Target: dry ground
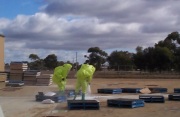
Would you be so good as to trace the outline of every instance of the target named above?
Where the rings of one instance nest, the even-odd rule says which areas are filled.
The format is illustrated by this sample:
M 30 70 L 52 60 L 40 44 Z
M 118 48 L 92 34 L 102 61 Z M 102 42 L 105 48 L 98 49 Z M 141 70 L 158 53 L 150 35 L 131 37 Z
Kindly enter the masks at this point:
M 56 85 L 46 86 L 24 86 L 20 88 L 4 87 L 4 83 L 0 83 L 0 104 L 5 116 L 6 117 L 42 117 L 46 115 L 56 115 L 60 117 L 117 117 L 180 117 L 180 101 L 167 101 L 167 97 L 169 93 L 173 93 L 173 88 L 180 88 L 180 79 L 142 79 L 102 79 L 98 79 L 93 79 L 91 86 L 92 92 L 92 96 L 96 97 L 96 99 L 100 101 L 100 110 L 68 110 L 66 101 L 62 103 L 48 104 L 44 104 L 35 101 L 35 96 L 39 91 L 46 92 L 53 91 L 57 91 Z M 168 92 L 164 95 L 166 99 L 165 103 L 145 103 L 144 107 L 129 109 L 131 108 L 113 108 L 107 107 L 106 98 L 101 98 L 101 96 L 110 96 L 130 98 L 134 98 L 138 99 L 139 94 L 126 93 L 110 95 L 105 95 L 97 94 L 97 89 L 100 88 L 125 88 L 123 87 L 132 88 L 157 87 L 168 88 Z M 68 79 L 67 89 L 73 89 L 75 84 L 75 79 Z

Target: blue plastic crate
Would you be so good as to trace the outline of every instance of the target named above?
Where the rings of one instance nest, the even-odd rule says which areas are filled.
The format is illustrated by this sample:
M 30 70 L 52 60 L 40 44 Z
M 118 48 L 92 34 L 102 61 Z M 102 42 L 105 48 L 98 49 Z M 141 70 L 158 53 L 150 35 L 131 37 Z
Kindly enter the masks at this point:
M 59 97 L 57 96 L 44 96 L 36 95 L 36 101 L 42 101 L 46 99 L 50 99 L 56 102 L 60 101 L 59 100 Z
M 160 88 L 156 87 L 152 87 L 148 89 L 152 92 L 150 93 L 166 93 L 167 92 L 167 88 Z
M 17 87 L 25 86 L 24 85 L 24 81 L 18 80 L 10 80 L 6 81 L 6 86 Z
M 66 101 L 67 97 L 65 96 L 61 96 L 57 94 L 52 96 L 47 96 L 43 94 L 45 93 L 41 92 L 37 92 L 39 93 L 35 96 L 37 102 L 38 101 L 42 101 L 46 99 L 50 99 L 56 102 L 62 102 Z
M 145 102 L 152 103 L 164 103 L 165 101 L 165 100 L 164 96 L 160 95 L 139 95 L 139 99 L 141 99 L 145 101 Z
M 120 88 L 122 89 L 122 93 L 140 93 L 140 90 L 143 88 Z
M 174 88 L 174 93 L 180 93 L 180 88 Z
M 67 90 L 65 91 L 68 97 L 72 97 L 75 96 L 75 90 Z M 80 90 L 77 95 L 81 95 L 82 93 L 82 91 Z
M 24 81 L 18 80 L 10 80 L 7 82 L 12 83 L 24 83 Z
M 118 94 L 122 93 L 122 89 L 120 88 L 104 88 L 100 89 L 97 89 L 98 93 L 112 94 Z
M 70 110 L 82 110 L 80 109 L 87 110 L 98 110 L 100 108 L 99 103 L 97 100 L 67 100 L 68 108 Z
M 125 108 L 131 108 L 144 107 L 144 100 L 138 99 L 129 99 L 119 98 L 117 99 L 108 99 L 107 102 L 108 107 L 112 107 Z
M 174 101 L 180 101 L 180 94 L 178 93 L 174 94 L 176 93 L 172 94 L 170 94 L 168 95 L 168 99 Z

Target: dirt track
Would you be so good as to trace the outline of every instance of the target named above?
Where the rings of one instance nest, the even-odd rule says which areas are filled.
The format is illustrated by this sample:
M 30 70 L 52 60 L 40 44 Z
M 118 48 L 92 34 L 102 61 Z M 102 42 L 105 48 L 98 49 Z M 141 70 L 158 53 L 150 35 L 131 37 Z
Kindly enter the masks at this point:
M 5 117 L 15 117 L 13 116 L 22 117 L 42 117 L 46 115 L 56 115 L 66 117 L 111 117 L 109 116 L 116 117 L 179 117 L 180 113 L 180 101 L 167 101 L 167 94 L 172 93 L 174 88 L 180 88 L 180 80 L 176 79 L 170 80 L 172 79 L 146 79 L 148 80 L 142 79 L 93 79 L 92 84 L 91 82 L 92 95 L 97 96 L 110 96 L 125 97 L 138 98 L 139 94 L 125 93 L 113 95 L 107 95 L 97 94 L 97 89 L 100 88 L 133 88 L 156 87 L 160 87 L 167 88 L 168 92 L 164 95 L 166 99 L 165 103 L 145 103 L 145 107 L 136 108 L 132 109 L 128 108 L 113 108 L 107 107 L 106 99 L 99 99 L 100 103 L 100 110 L 74 110 L 72 111 L 67 109 L 67 102 L 62 103 L 48 104 L 44 104 L 35 101 L 35 95 L 40 91 L 46 92 L 53 91 L 57 91 L 57 87 L 55 85 L 47 86 L 25 86 L 21 88 L 13 88 L 3 87 L 1 82 L 0 93 L 0 104 L 4 113 Z M 67 85 L 67 89 L 73 89 L 75 84 L 75 79 L 69 79 Z

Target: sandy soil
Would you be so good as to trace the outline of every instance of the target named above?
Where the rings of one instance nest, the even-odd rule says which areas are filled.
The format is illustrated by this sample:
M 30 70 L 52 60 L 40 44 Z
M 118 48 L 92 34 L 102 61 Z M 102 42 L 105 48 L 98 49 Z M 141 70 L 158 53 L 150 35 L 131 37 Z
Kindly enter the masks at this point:
M 0 83 L 0 104 L 3 111 L 5 117 L 15 117 L 13 116 L 22 117 L 43 117 L 48 115 L 52 115 L 62 117 L 111 117 L 167 117 L 179 117 L 180 113 L 180 101 L 169 101 L 167 98 L 168 94 L 173 93 L 174 88 L 180 88 L 180 79 L 175 79 L 171 80 L 171 79 L 133 79 L 93 79 L 91 86 L 92 92 L 91 96 L 86 96 L 86 99 L 90 97 L 96 99 L 100 101 L 100 110 L 67 110 L 67 102 L 60 103 L 48 104 L 44 104 L 35 101 L 35 96 L 39 91 L 43 92 L 56 91 L 58 90 L 56 85 L 46 86 L 24 86 L 19 88 L 11 87 L 5 87 L 3 83 Z M 132 108 L 117 108 L 107 107 L 107 99 L 110 97 L 116 98 L 117 97 L 129 98 L 138 99 L 139 94 L 134 93 L 130 93 L 112 94 L 113 95 L 105 94 L 98 94 L 97 91 L 98 88 L 126 88 L 124 87 L 130 88 L 134 88 L 155 87 L 159 87 L 168 88 L 168 93 L 158 94 L 156 95 L 164 95 L 166 100 L 165 103 L 145 103 L 145 107 L 136 108 L 130 109 Z M 67 89 L 73 89 L 75 84 L 75 79 L 68 79 Z

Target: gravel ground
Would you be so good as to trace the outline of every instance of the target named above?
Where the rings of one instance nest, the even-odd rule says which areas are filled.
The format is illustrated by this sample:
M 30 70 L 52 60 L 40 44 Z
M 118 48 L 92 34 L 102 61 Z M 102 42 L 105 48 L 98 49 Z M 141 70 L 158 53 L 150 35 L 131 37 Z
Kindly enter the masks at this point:
M 19 88 L 17 87 L 5 87 L 3 83 L 0 83 L 0 105 L 5 116 L 6 117 L 15 117 L 13 116 L 22 117 L 44 117 L 47 115 L 51 115 L 63 117 L 111 117 L 109 116 L 116 117 L 145 117 L 179 117 L 180 113 L 180 101 L 168 101 L 167 98 L 169 93 L 173 93 L 173 88 L 180 88 L 180 80 L 176 79 L 171 80 L 171 79 L 143 79 L 93 79 L 91 84 L 92 94 L 87 96 L 86 95 L 86 99 L 95 99 L 100 101 L 100 110 L 67 110 L 67 102 L 60 103 L 48 104 L 44 104 L 35 101 L 35 95 L 39 92 L 48 92 L 52 91 L 54 92 L 58 90 L 56 85 L 46 86 L 24 86 Z M 97 94 L 97 89 L 100 88 L 126 88 L 124 87 L 130 88 L 134 88 L 155 87 L 159 87 L 168 88 L 168 92 L 163 94 L 157 93 L 154 95 L 162 95 L 166 98 L 165 103 L 145 103 L 144 107 L 136 108 L 130 109 L 132 108 L 113 108 L 107 107 L 107 103 L 106 100 L 110 98 L 127 98 L 138 99 L 139 94 L 134 93 L 130 93 L 112 94 L 113 95 L 105 94 Z M 67 85 L 66 89 L 74 89 L 75 79 L 69 79 Z M 76 98 L 80 100 L 80 97 Z

